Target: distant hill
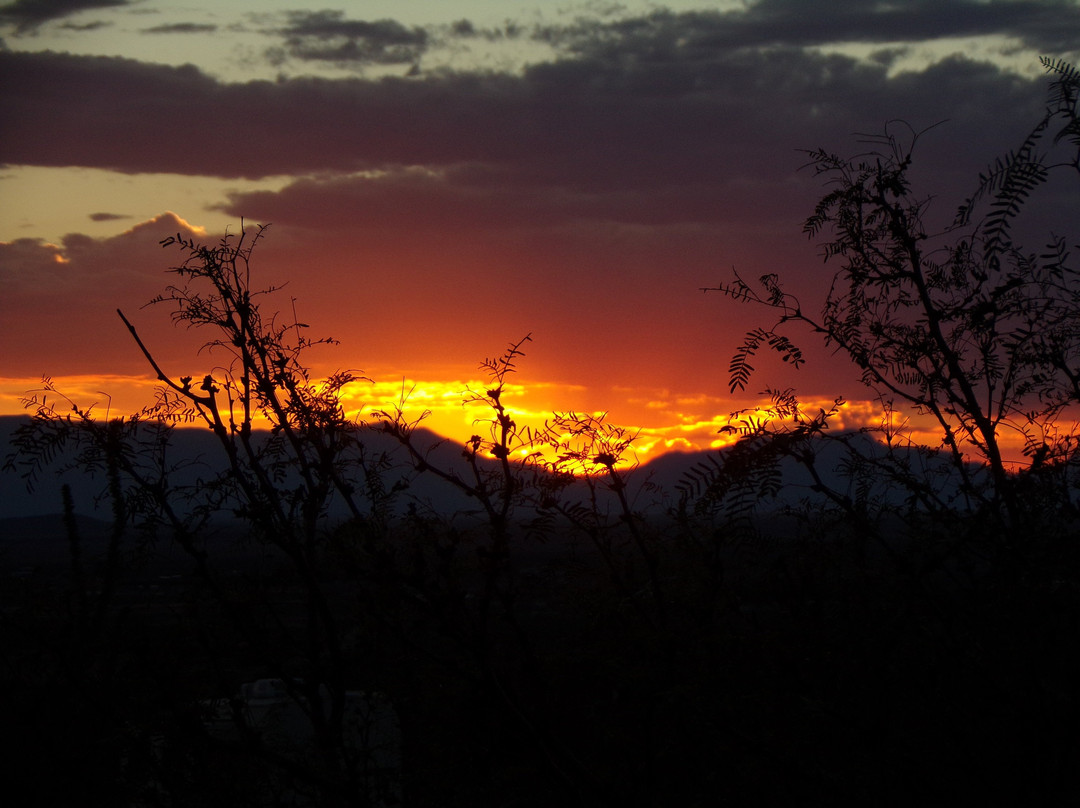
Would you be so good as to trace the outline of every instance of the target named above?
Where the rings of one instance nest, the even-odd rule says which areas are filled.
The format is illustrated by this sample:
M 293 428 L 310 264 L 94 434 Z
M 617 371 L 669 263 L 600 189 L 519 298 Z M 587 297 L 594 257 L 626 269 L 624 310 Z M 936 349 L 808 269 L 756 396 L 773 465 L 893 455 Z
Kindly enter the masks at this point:
M 95 476 L 75 470 L 63 470 L 75 458 L 72 450 L 58 453 L 53 463 L 39 472 L 31 489 L 15 470 L 0 471 L 0 519 L 6 519 L 57 514 L 62 512 L 61 487 L 70 484 L 76 513 L 109 519 L 108 503 L 101 500 L 107 486 L 103 473 Z M 172 440 L 174 462 L 184 461 L 192 463 L 173 477 L 180 484 L 193 484 L 200 476 L 209 477 L 224 468 L 224 460 L 215 436 L 206 428 L 176 428 Z M 425 430 L 416 430 L 416 442 L 430 452 L 432 462 L 442 467 L 461 465 L 462 447 Z M 363 441 L 369 454 L 390 453 L 399 468 L 398 476 L 411 468 L 405 451 L 389 436 L 376 429 L 365 430 Z M 0 416 L 0 467 L 14 453 L 12 441 L 17 429 L 31 420 L 25 416 Z M 431 498 L 435 506 L 457 507 L 463 504 L 450 492 L 441 491 L 445 486 L 424 480 L 414 493 L 421 498 Z M 387 478 L 391 483 L 395 477 L 391 473 Z
M 105 489 L 104 475 L 94 476 L 71 470 L 61 473 L 56 472 L 72 459 L 71 451 L 58 456 L 51 469 L 41 470 L 33 490 L 29 490 L 16 472 L 0 472 L 0 528 L 0 534 L 20 529 L 7 520 L 57 516 L 62 510 L 60 491 L 62 484 L 70 484 L 78 515 L 109 521 L 108 503 L 100 500 Z M 679 484 L 691 470 L 704 468 L 721 456 L 720 450 L 687 453 L 666 453 L 626 473 L 628 491 L 636 510 L 653 511 L 677 500 Z M 386 452 L 393 462 L 384 479 L 388 486 L 407 475 L 414 477 L 402 499 L 441 513 L 453 513 L 475 508 L 477 504 L 432 474 L 416 475 L 406 453 L 393 438 L 375 428 L 366 430 L 362 439 L 369 455 Z M 185 428 L 173 432 L 173 459 L 193 462 L 175 476 L 177 481 L 187 485 L 224 467 L 221 452 L 214 437 L 207 429 Z M 433 466 L 456 469 L 467 478 L 462 446 L 423 429 L 415 433 L 417 445 L 424 447 Z M 795 503 L 812 494 L 813 479 L 793 460 L 787 459 L 781 464 L 783 488 L 773 507 Z M 842 447 L 836 443 L 823 446 L 818 467 L 828 485 L 853 495 L 855 482 L 840 472 L 843 456 Z M 17 428 L 28 421 L 27 416 L 0 416 L 0 457 L 7 458 L 13 450 L 11 440 Z M 881 454 L 883 448 L 867 435 L 851 436 L 863 445 L 862 452 L 868 455 Z M 949 473 L 940 475 L 940 485 L 956 486 Z M 873 496 L 896 497 L 880 488 Z M 912 451 L 907 453 L 912 463 L 921 462 Z M 938 468 L 948 465 L 939 461 Z

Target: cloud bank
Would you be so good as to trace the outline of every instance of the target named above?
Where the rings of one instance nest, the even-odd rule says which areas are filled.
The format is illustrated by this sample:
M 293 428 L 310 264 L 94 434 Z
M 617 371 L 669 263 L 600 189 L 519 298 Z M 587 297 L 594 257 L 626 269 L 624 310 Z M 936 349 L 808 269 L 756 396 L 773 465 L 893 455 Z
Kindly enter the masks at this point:
M 429 27 L 301 9 L 262 16 L 254 34 L 269 65 L 348 68 L 342 75 L 312 74 L 240 82 L 217 78 L 199 67 L 47 51 L 0 51 L 0 163 L 233 179 L 289 176 L 280 190 L 228 193 L 204 204 L 235 219 L 275 224 L 261 258 L 271 277 L 292 279 L 289 289 L 336 336 L 389 364 L 469 362 L 530 331 L 536 335 L 535 372 L 547 378 L 724 394 L 726 355 L 761 315 L 700 294 L 735 267 L 747 277 L 778 270 L 811 302 L 828 275 L 798 229 L 823 188 L 799 168 L 812 147 L 850 154 L 864 148 L 858 133 L 919 137 L 915 175 L 943 220 L 970 191 L 979 169 L 1017 143 L 1041 112 L 1045 95 L 1034 52 L 1075 59 L 1080 38 L 1080 4 L 1060 0 L 808 3 L 764 0 L 734 10 L 606 15 L 572 21 L 491 26 L 465 19 Z M 28 238 L 3 245 L 0 270 L 9 299 L 3 339 L 34 339 L 62 353 L 65 335 L 96 333 L 105 323 L 86 319 L 89 302 L 105 306 L 111 329 L 113 300 L 152 296 L 169 261 L 155 242 L 182 222 L 165 215 L 112 238 L 94 239 L 75 233 L 55 245 Z M 495 42 L 530 44 L 538 55 L 507 69 L 432 67 L 437 52 Z M 824 350 L 801 379 L 822 394 L 852 390 Z M 225 27 L 199 21 L 141 29 L 158 37 L 216 35 Z M 1006 67 L 1003 54 L 1017 50 L 1033 52 L 1028 73 Z M 40 23 L 90 6 L 71 2 L 50 4 Z M 29 2 L 4 7 L 17 25 L 30 24 Z M 85 211 L 95 222 L 109 221 L 112 201 Z M 978 40 L 983 51 L 957 52 L 956 42 Z M 179 214 L 196 223 L 200 209 Z

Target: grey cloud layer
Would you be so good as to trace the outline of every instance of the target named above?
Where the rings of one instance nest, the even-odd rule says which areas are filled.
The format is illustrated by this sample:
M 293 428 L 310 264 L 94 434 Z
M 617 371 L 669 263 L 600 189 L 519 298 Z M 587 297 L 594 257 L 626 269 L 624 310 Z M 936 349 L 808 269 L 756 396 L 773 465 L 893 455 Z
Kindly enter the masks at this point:
M 11 164 L 100 167 L 126 172 L 164 172 L 225 177 L 306 176 L 282 194 L 234 195 L 226 210 L 279 221 L 328 220 L 366 210 L 368 220 L 422 213 L 431 220 L 486 222 L 503 226 L 599 219 L 636 223 L 720 221 L 788 207 L 801 210 L 805 200 L 786 197 L 785 186 L 801 160 L 795 150 L 822 146 L 847 151 L 856 132 L 879 132 L 889 119 L 902 118 L 918 130 L 947 119 L 940 136 L 953 153 L 927 151 L 925 164 L 939 185 L 970 180 L 988 159 L 1013 145 L 1038 114 L 1042 100 L 1034 82 L 959 56 L 918 72 L 889 75 L 886 58 L 862 62 L 792 46 L 754 47 L 766 42 L 818 42 L 827 36 L 867 40 L 994 31 L 1032 39 L 1051 29 L 1080 43 L 1079 5 L 1056 2 L 975 3 L 958 0 L 909 4 L 833 3 L 809 17 L 806 4 L 766 0 L 737 13 L 658 13 L 631 20 L 580 23 L 542 33 L 570 56 L 534 65 L 520 75 L 446 72 L 411 78 L 304 78 L 236 84 L 216 81 L 192 66 L 170 67 L 127 60 L 51 53 L 0 53 L 0 161 Z M 427 44 L 425 32 L 390 21 L 359 22 L 336 12 L 297 12 L 276 32 L 312 58 L 329 59 L 350 49 L 373 61 L 412 58 Z M 342 176 L 372 168 L 383 172 L 376 180 Z M 478 36 L 465 21 L 453 26 L 460 36 Z M 412 165 L 432 169 L 426 174 L 405 170 Z
M 965 128 L 1008 118 L 1027 120 L 1039 103 L 1029 83 L 982 64 L 955 60 L 924 72 L 887 80 L 884 67 L 790 50 L 767 54 L 718 54 L 705 69 L 678 60 L 659 67 L 624 67 L 596 61 L 564 61 L 537 65 L 522 76 L 458 74 L 417 79 L 294 79 L 277 83 L 222 84 L 189 67 L 171 68 L 121 59 L 47 54 L 0 53 L 0 101 L 7 113 L 0 125 L 0 160 L 6 163 L 94 166 L 131 172 L 168 171 L 191 174 L 252 177 L 323 170 L 348 170 L 384 164 L 448 164 L 472 161 L 522 164 L 535 174 L 568 174 L 618 183 L 619 174 L 637 178 L 656 170 L 665 176 L 694 175 L 756 148 L 763 139 L 814 145 L 820 137 L 901 116 L 923 126 L 949 117 Z
M 378 64 L 414 63 L 427 46 L 427 33 L 421 28 L 408 28 L 393 20 L 364 21 L 346 19 L 343 11 L 323 10 L 319 11 L 294 11 L 287 14 L 288 24 L 277 33 L 283 36 L 290 55 L 305 60 L 344 61 Z
M 9 21 L 16 24 L 16 30 L 20 33 L 31 31 L 39 25 L 47 21 L 64 17 L 85 10 L 124 6 L 129 4 L 128 0 L 16 0 L 11 3 L 0 7 L 0 21 Z
M 795 149 L 827 146 L 844 150 L 853 133 L 879 131 L 890 118 L 904 118 L 920 129 L 948 118 L 948 140 L 962 142 L 978 162 L 965 166 L 970 172 L 1014 141 L 1038 112 L 1041 99 L 1033 84 L 984 64 L 955 60 L 923 72 L 889 79 L 883 66 L 786 49 L 767 54 L 718 52 L 707 66 L 675 59 L 660 65 L 625 65 L 593 59 L 542 63 L 520 76 L 451 74 L 420 79 L 293 79 L 279 83 L 220 84 L 192 67 L 172 68 L 123 60 L 62 55 L 0 53 L 0 101 L 7 113 L 0 121 L 0 161 L 11 164 L 100 167 L 127 172 L 160 172 L 227 177 L 320 174 L 421 165 L 442 171 L 442 180 L 466 195 L 475 190 L 534 195 L 540 208 L 551 208 L 540 196 L 595 207 L 604 199 L 623 207 L 628 196 L 667 193 L 674 189 L 779 182 L 790 176 L 800 161 Z M 695 191 L 676 203 L 690 219 L 706 194 Z M 462 166 L 484 167 L 483 187 L 477 177 Z M 962 165 L 940 163 L 940 171 L 960 170 Z M 396 186 L 387 181 L 372 187 L 388 192 Z M 412 177 L 399 193 L 416 187 Z
M 285 25 L 267 30 L 270 35 L 284 38 L 284 52 L 298 59 L 371 64 L 417 64 L 428 49 L 452 40 L 526 38 L 546 43 L 561 53 L 578 57 L 652 62 L 710 60 L 717 50 L 822 46 L 840 43 L 916 43 L 948 38 L 996 35 L 1020 41 L 1027 47 L 1058 55 L 1076 51 L 1080 35 L 1080 7 L 1072 0 L 913 0 L 900 4 L 883 0 L 852 0 L 813 4 L 800 0 L 759 0 L 739 10 L 676 13 L 662 9 L 646 15 L 622 19 L 582 18 L 568 24 L 522 25 L 510 21 L 498 28 L 478 27 L 465 18 L 444 29 L 408 28 L 393 20 L 350 20 L 339 10 L 285 12 Z
M 644 42 L 657 43 L 656 54 L 676 45 L 694 50 L 772 46 L 816 46 L 834 43 L 919 42 L 950 37 L 998 35 L 1016 38 L 1038 49 L 1075 49 L 1080 28 L 1080 7 L 1068 0 L 999 0 L 990 3 L 973 0 L 910 0 L 901 4 L 884 0 L 846 0 L 815 4 L 799 0 L 760 0 L 738 11 L 677 14 L 667 11 L 613 23 L 584 22 L 571 26 L 547 28 L 536 35 L 575 52 L 592 53 L 639 49 Z
M 219 26 L 212 24 L 190 23 L 176 23 L 174 24 L 166 24 L 143 29 L 140 33 L 151 34 L 200 34 L 211 33 L 217 30 Z

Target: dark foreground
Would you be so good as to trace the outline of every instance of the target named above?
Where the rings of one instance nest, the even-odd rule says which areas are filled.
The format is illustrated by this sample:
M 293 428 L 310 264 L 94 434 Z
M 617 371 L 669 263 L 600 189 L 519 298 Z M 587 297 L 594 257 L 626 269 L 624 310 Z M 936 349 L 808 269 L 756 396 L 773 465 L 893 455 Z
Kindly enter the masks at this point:
M 409 516 L 380 538 L 355 525 L 330 534 L 323 566 L 314 572 L 339 632 L 334 644 L 309 635 L 310 596 L 290 564 L 226 533 L 209 541 L 210 579 L 160 537 L 154 544 L 126 534 L 110 562 L 108 525 L 81 523 L 79 556 L 72 556 L 62 525 L 34 540 L 51 552 L 3 561 L 1 688 L 9 740 L 8 785 L 44 805 L 287 805 L 386 804 L 468 806 L 847 804 L 906 805 L 924 802 L 1064 804 L 1080 789 L 1080 567 L 1073 532 L 1023 537 L 1027 544 L 951 536 L 940 524 L 902 541 L 872 541 L 841 524 L 760 525 L 758 531 L 688 533 L 685 526 L 648 525 L 651 553 L 643 556 L 627 537 L 516 539 L 505 558 L 493 557 L 469 530 Z M 400 768 L 390 789 L 341 791 L 320 784 L 318 750 L 281 749 L 243 732 L 214 733 L 205 714 L 210 700 L 235 696 L 244 682 L 270 677 L 311 676 L 313 647 L 332 647 L 344 689 L 383 694 L 401 722 Z M 42 529 L 42 523 L 7 524 L 8 539 Z

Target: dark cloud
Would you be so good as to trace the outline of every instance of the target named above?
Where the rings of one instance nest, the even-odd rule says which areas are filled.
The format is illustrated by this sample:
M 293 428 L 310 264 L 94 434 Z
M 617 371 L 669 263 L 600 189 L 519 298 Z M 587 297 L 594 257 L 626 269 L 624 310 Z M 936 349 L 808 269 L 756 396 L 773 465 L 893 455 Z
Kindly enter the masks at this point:
M 98 30 L 105 28 L 111 27 L 114 23 L 99 20 L 82 24 L 71 23 L 71 22 L 64 23 L 59 26 L 61 29 L 82 32 Z
M 433 167 L 479 164 L 500 169 L 490 176 L 521 184 L 562 186 L 587 191 L 660 188 L 743 177 L 757 179 L 787 176 L 799 162 L 795 149 L 834 144 L 856 132 L 878 130 L 887 120 L 903 117 L 919 129 L 949 118 L 949 134 L 981 160 L 1011 144 L 1043 102 L 1035 83 L 982 64 L 956 58 L 921 72 L 889 76 L 882 64 L 791 50 L 719 52 L 707 63 L 679 58 L 647 66 L 590 58 L 539 64 L 519 76 L 445 74 L 416 79 L 298 79 L 240 84 L 219 83 L 191 66 L 177 68 L 119 59 L 50 54 L 0 53 L 0 161 L 11 164 L 100 167 L 122 171 L 248 177 L 417 165 Z
M 218 26 L 211 24 L 187 23 L 176 23 L 156 26 L 150 28 L 142 29 L 141 33 L 151 34 L 194 33 L 211 33 L 217 30 Z
M 85 10 L 123 6 L 128 5 L 128 0 L 15 0 L 15 2 L 0 7 L 0 20 L 16 23 L 16 30 L 21 33 L 32 30 L 47 21 L 64 17 Z
M 410 28 L 392 20 L 363 21 L 346 19 L 343 11 L 323 10 L 319 11 L 293 11 L 287 13 L 287 24 L 277 32 L 284 37 L 286 53 L 297 59 L 370 64 L 412 64 L 421 56 L 427 45 L 427 34 L 422 28 Z
M 62 247 L 36 238 L 25 238 L 7 242 L 0 242 L 0 278 L 9 292 L 18 292 L 24 289 L 45 288 L 62 280 L 65 275 L 65 261 Z
M 522 25 L 511 20 L 507 20 L 503 25 L 495 27 L 478 27 L 471 21 L 467 19 L 462 19 L 452 23 L 443 30 L 443 35 L 450 39 L 460 39 L 464 40 L 479 39 L 491 42 L 522 39 L 530 34 Z
M 104 239 L 97 239 L 76 232 L 64 236 L 59 245 L 35 238 L 19 239 L 12 242 L 0 242 L 0 281 L 6 287 L 35 288 L 58 299 L 69 293 L 76 299 L 100 288 L 116 289 L 124 287 L 139 270 L 131 268 L 149 256 L 157 266 L 162 266 L 159 242 L 164 235 L 180 231 L 191 234 L 190 227 L 173 213 L 166 213 L 135 226 L 121 234 Z M 115 214 L 100 213 L 89 215 L 95 221 L 129 218 Z M 49 284 L 40 283 L 39 278 L 48 278 Z M 133 263 L 132 257 L 139 259 Z
M 660 188 L 653 186 L 588 189 L 480 166 L 459 166 L 436 173 L 404 169 L 389 170 L 376 176 L 298 180 L 279 191 L 233 193 L 220 209 L 237 218 L 242 216 L 308 228 L 362 232 L 381 238 L 419 237 L 426 234 L 442 239 L 446 233 L 494 233 L 500 231 L 541 231 L 615 225 L 663 229 L 687 225 L 711 226 L 767 219 L 786 210 L 776 200 L 792 192 L 791 182 L 766 178 L 750 183 L 740 176 L 730 183 L 719 177 L 708 181 L 685 181 Z
M 121 220 L 126 219 L 131 219 L 130 215 L 110 213 L 108 212 L 97 212 L 89 214 L 90 220 L 97 222 Z
M 86 356 L 109 356 L 111 372 L 143 372 L 129 335 L 115 314 L 118 306 L 137 316 L 140 308 L 161 291 L 170 278 L 165 269 L 176 263 L 177 253 L 168 253 L 160 247 L 161 238 L 178 232 L 192 238 L 207 239 L 176 216 L 168 212 L 117 235 L 99 240 L 82 234 L 68 234 L 58 246 L 39 239 L 22 239 L 0 245 L 0 285 L 7 294 L 0 296 L 0 343 L 8 346 L 33 345 L 33 351 L 9 351 L 5 359 L 5 371 L 13 376 L 76 372 Z M 148 334 L 156 345 L 183 339 L 168 323 L 168 316 L 161 312 L 139 318 L 153 325 Z M 52 356 L 48 367 L 41 367 L 40 355 Z
M 609 59 L 621 54 L 624 58 L 665 61 L 680 53 L 682 58 L 704 58 L 717 49 L 799 46 L 803 47 L 842 43 L 911 42 L 995 34 L 1017 38 L 1030 47 L 1050 52 L 1074 51 L 1080 38 L 1080 7 L 1068 0 L 1000 0 L 991 3 L 980 0 L 912 0 L 900 4 L 889 0 L 851 0 L 814 4 L 798 0 L 761 0 L 742 9 L 724 12 L 696 12 L 677 14 L 664 9 L 644 16 L 615 21 L 582 20 L 568 26 L 554 26 L 538 29 L 532 36 L 575 54 Z
M 451 29 L 452 33 L 458 36 L 465 37 L 472 37 L 477 35 L 477 31 L 472 22 L 467 19 L 461 19 L 452 24 Z

